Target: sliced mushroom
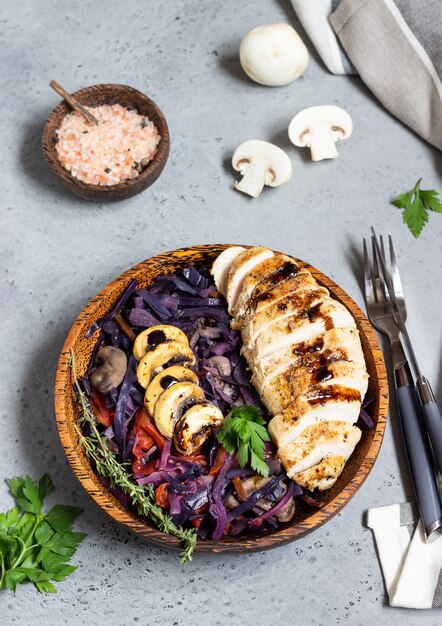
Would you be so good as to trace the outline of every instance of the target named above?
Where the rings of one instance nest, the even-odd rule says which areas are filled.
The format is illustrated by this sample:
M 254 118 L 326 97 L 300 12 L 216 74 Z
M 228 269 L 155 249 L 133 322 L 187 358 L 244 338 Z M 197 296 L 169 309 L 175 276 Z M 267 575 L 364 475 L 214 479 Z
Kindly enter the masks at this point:
M 126 355 L 121 349 L 111 346 L 103 346 L 98 351 L 95 360 L 95 364 L 97 368 L 93 373 L 90 378 L 92 386 L 102 393 L 107 393 L 113 388 L 118 387 L 124 379 L 127 367 L 127 359 Z
M 138 365 L 137 370 L 137 376 L 139 384 L 146 389 L 150 383 L 154 374 L 165 365 L 172 362 L 191 366 L 195 364 L 195 357 L 193 352 L 189 345 L 181 342 L 169 340 L 158 344 L 143 356 Z
M 268 86 L 278 86 L 285 85 L 295 80 L 302 75 L 308 65 L 309 57 L 308 50 L 297 33 L 288 23 L 276 23 L 256 27 L 246 34 L 240 45 L 240 62 L 244 71 L 251 79 L 260 84 Z
M 294 515 L 296 507 L 294 498 L 291 498 L 283 508 L 275 516 L 278 521 L 282 523 L 286 523 L 292 519 Z
M 168 389 L 172 386 L 180 382 L 191 382 L 197 385 L 199 380 L 197 375 L 193 371 L 186 367 L 180 365 L 177 365 L 166 368 L 157 374 L 147 388 L 144 399 L 144 404 L 149 414 L 153 416 L 158 398 Z
M 290 159 L 284 151 L 275 145 L 261 140 L 252 140 L 242 143 L 236 150 L 232 159 L 232 165 L 235 170 L 240 172 L 243 178 L 234 185 L 236 189 L 253 197 L 258 197 L 262 192 L 264 185 L 275 187 L 282 185 L 290 179 L 292 174 L 292 167 Z
M 155 406 L 154 417 L 155 422 L 159 430 L 165 437 L 172 438 L 176 422 L 180 419 L 186 409 L 189 405 L 204 401 L 205 397 L 202 388 L 195 384 L 190 382 L 179 382 L 164 391 L 158 399 Z
M 210 365 L 216 369 L 221 376 L 229 376 L 231 373 L 231 362 L 227 357 L 223 356 L 215 356 L 207 358 L 207 362 L 211 364 Z
M 214 405 L 207 402 L 203 402 L 193 406 L 186 411 L 175 425 L 174 443 L 177 450 L 186 455 L 192 454 L 207 438 L 210 434 L 212 429 L 222 425 L 224 417 L 221 411 Z
M 168 341 L 177 341 L 183 343 L 188 344 L 188 340 L 183 331 L 176 327 L 171 325 L 158 325 L 149 328 L 141 332 L 135 339 L 133 347 L 133 354 L 137 361 L 140 361 L 146 353 L 159 344 Z
M 311 157 L 313 161 L 337 158 L 339 154 L 336 148 L 335 144 L 338 139 L 345 140 L 351 135 L 353 127 L 351 118 L 348 113 L 339 107 L 324 105 L 309 108 L 302 111 L 295 116 L 290 123 L 288 131 L 290 140 L 298 147 L 309 147 L 311 151 Z

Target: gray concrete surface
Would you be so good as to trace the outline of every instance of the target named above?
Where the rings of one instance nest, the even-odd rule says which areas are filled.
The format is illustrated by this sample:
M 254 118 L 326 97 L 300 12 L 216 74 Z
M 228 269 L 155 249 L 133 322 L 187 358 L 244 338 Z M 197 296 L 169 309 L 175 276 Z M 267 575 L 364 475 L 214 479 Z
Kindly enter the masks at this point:
M 289 1 L 183 0 L 116 2 L 3 0 L 0 8 L 1 102 L 3 113 L 0 141 L 2 159 L 1 226 L 0 479 L 26 473 L 36 478 L 47 470 L 56 482 L 55 500 L 75 503 L 85 508 L 77 526 L 89 534 L 74 559 L 80 568 L 50 596 L 38 595 L 31 585 L 0 594 L 0 625 L 48 625 L 266 625 L 286 624 L 433 625 L 442 623 L 442 611 L 420 612 L 389 608 L 370 531 L 362 526 L 366 508 L 411 499 L 396 418 L 392 414 L 378 462 L 364 486 L 340 515 L 310 536 L 275 551 L 242 556 L 197 556 L 191 565 L 181 568 L 175 554 L 155 548 L 117 526 L 100 511 L 78 484 L 64 458 L 55 427 L 52 389 L 59 350 L 76 315 L 95 293 L 127 267 L 160 252 L 193 243 L 232 242 L 263 244 L 298 256 L 321 268 L 362 304 L 359 280 L 355 274 L 362 237 L 371 225 L 394 234 L 409 303 L 409 322 L 418 355 L 442 400 L 440 290 L 442 217 L 433 215 L 420 241 L 415 241 L 401 222 L 401 212 L 388 203 L 393 194 L 407 190 L 423 175 L 426 188 L 442 188 L 442 156 L 384 111 L 356 78 L 335 77 L 328 74 L 313 51 L 308 71 L 294 85 L 272 90 L 251 83 L 242 74 L 236 56 L 242 34 L 257 24 L 283 20 L 297 26 Z M 52 77 L 71 90 L 99 82 L 125 82 L 147 93 L 161 106 L 171 127 L 171 155 L 164 173 L 152 188 L 136 198 L 114 205 L 99 205 L 77 200 L 60 186 L 42 160 L 39 137 L 45 117 L 58 100 L 47 84 Z M 341 158 L 332 162 L 310 163 L 307 154 L 289 145 L 286 130 L 292 115 L 306 106 L 323 103 L 341 105 L 353 116 L 355 129 L 352 138 L 340 146 Z M 282 189 L 266 191 L 259 200 L 250 200 L 232 189 L 233 174 L 228 163 L 235 146 L 251 137 L 274 141 L 288 151 L 293 162 L 293 180 Z M 11 503 L 4 480 L 0 481 L 1 509 Z

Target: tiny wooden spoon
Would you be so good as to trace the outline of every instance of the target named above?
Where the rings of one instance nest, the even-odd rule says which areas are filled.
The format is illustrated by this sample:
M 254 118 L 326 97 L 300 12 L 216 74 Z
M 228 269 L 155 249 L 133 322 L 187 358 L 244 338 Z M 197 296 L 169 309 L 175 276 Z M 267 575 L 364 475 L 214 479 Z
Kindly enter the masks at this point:
M 58 94 L 62 96 L 65 101 L 74 109 L 78 112 L 89 122 L 93 124 L 98 125 L 98 120 L 83 106 L 74 98 L 58 84 L 55 80 L 51 80 L 49 84 Z

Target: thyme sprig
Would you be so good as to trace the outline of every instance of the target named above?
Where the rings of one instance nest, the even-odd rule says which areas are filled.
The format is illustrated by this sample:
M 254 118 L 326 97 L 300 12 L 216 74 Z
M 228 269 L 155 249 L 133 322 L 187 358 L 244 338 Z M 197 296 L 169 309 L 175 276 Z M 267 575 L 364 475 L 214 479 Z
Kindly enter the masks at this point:
M 176 526 L 169 515 L 155 502 L 154 485 L 140 486 L 130 480 L 123 466 L 109 449 L 105 441 L 97 428 L 95 418 L 87 397 L 79 385 L 77 375 L 74 354 L 71 350 L 70 363 L 76 395 L 80 408 L 80 413 L 78 417 L 78 423 L 73 423 L 79 438 L 79 443 L 83 448 L 87 457 L 93 461 L 99 474 L 110 479 L 111 486 L 123 490 L 129 497 L 132 504 L 139 515 L 150 518 L 158 529 L 177 538 L 182 543 L 181 564 L 191 561 L 197 538 L 196 532 L 192 529 L 184 529 L 180 526 Z M 90 432 L 87 436 L 81 427 L 85 425 L 89 426 Z

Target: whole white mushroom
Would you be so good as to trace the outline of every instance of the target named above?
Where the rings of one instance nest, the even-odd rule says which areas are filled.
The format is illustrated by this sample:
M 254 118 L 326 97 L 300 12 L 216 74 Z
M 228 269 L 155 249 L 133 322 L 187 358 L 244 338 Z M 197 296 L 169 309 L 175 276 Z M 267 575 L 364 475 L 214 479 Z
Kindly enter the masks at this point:
M 243 69 L 248 76 L 257 83 L 268 86 L 280 86 L 288 84 L 301 76 L 307 67 L 309 59 L 308 50 L 297 33 L 288 23 L 276 23 L 257 27 L 246 34 L 240 45 L 240 62 Z

